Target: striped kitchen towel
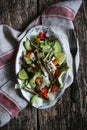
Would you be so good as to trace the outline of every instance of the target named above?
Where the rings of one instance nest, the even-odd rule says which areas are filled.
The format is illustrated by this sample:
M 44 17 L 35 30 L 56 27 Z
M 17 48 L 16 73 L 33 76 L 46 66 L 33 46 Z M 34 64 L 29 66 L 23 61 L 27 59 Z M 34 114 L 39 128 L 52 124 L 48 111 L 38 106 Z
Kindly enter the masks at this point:
M 56 3 L 57 4 L 52 5 L 43 11 L 42 15 L 37 18 L 30 24 L 29 25 L 22 34 L 18 31 L 17 31 L 10 27 L 6 25 L 0 25 L 0 126 L 2 126 L 4 125 L 13 118 L 23 109 L 27 106 L 28 103 L 27 102 L 21 95 L 18 91 L 14 89 L 14 86 L 17 81 L 16 82 L 15 73 L 15 59 L 17 52 L 20 40 L 27 34 L 28 30 L 34 26 L 42 24 L 43 25 L 52 27 L 52 28 L 55 32 L 59 32 L 61 29 L 60 37 L 64 38 L 62 34 L 68 33 L 66 33 L 67 29 L 72 28 L 74 28 L 72 21 L 73 21 L 82 2 L 81 0 L 74 0 L 72 1 L 68 1 Z M 77 55 L 78 62 L 77 67 L 78 69 L 79 63 L 79 56 Z M 70 84 L 71 83 L 68 83 L 68 87 Z

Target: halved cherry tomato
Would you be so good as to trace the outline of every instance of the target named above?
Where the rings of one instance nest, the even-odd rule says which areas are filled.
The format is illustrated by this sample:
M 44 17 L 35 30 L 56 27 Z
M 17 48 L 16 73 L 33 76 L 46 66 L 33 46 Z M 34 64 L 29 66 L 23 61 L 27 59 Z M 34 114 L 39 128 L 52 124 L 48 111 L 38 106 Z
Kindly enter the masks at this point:
M 48 89 L 46 86 L 40 90 L 42 91 L 40 92 L 44 93 L 48 93 Z
M 57 68 L 54 73 L 54 74 L 52 75 L 57 76 L 60 71 L 60 70 L 61 69 Z
M 46 98 L 48 98 L 48 93 L 43 93 L 45 94 L 41 94 Z
M 55 84 L 51 87 L 51 92 L 56 92 L 58 90 L 58 86 L 59 85 Z
M 44 38 L 44 34 L 45 36 L 44 32 L 40 32 L 38 37 L 40 38 Z
M 41 89 L 41 94 L 46 98 L 48 98 L 48 89 L 45 85 L 45 87 Z

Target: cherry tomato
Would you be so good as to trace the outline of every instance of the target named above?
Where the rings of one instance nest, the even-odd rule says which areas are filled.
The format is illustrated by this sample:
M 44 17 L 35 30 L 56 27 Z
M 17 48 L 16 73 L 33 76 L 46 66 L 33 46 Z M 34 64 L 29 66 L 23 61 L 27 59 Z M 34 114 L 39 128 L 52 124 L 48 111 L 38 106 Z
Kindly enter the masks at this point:
M 40 92 L 44 93 L 48 93 L 48 89 L 46 86 L 40 90 L 42 91 Z
M 45 85 L 45 87 L 41 89 L 41 94 L 46 98 L 48 98 L 48 89 Z
M 44 38 L 44 33 L 42 32 L 39 33 L 39 38 Z
M 46 98 L 48 98 L 48 94 L 46 93 L 45 93 L 42 95 Z
M 56 92 L 58 90 L 58 86 L 59 85 L 55 84 L 51 87 L 51 92 Z

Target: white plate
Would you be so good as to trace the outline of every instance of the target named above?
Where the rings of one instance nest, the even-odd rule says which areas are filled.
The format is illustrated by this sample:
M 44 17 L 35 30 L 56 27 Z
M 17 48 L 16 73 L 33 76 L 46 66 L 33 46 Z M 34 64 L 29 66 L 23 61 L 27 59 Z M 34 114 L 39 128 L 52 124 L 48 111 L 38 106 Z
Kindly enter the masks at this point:
M 30 39 L 32 35 L 38 35 L 39 33 L 40 32 L 47 31 L 51 34 L 49 35 L 54 35 L 56 37 L 52 30 L 49 28 L 45 26 L 40 25 L 38 26 L 37 26 L 28 31 L 26 35 L 21 41 L 19 47 L 18 53 L 17 54 L 15 66 L 16 74 L 17 75 L 20 70 L 21 66 L 20 63 L 20 59 L 22 55 L 22 51 L 25 49 L 23 45 L 23 43 L 26 39 L 26 38 Z M 59 90 L 56 96 L 56 98 L 47 104 L 47 102 L 45 105 L 45 103 L 42 105 L 38 104 L 40 105 L 33 106 L 40 109 L 50 108 L 48 107 L 50 107 L 54 105 L 55 105 L 55 104 L 61 96 L 62 95 L 64 91 L 64 87 L 60 90 Z M 33 94 L 29 94 L 31 93 L 24 91 L 26 90 L 21 89 L 22 94 L 27 101 L 30 101 L 30 99 L 32 95 Z M 19 84 L 20 84 L 23 82 L 19 79 L 17 79 Z M 41 103 L 41 100 L 40 101 Z

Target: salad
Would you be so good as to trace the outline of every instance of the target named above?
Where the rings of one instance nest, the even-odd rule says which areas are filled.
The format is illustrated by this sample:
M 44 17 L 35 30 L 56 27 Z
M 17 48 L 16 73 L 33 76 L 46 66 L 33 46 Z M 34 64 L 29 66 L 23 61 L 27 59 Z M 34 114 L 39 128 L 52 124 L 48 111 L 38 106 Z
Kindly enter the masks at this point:
M 67 58 L 65 53 L 64 52 L 61 44 L 57 38 L 55 36 L 51 35 L 49 31 L 45 31 L 45 30 L 38 32 L 38 34 L 37 35 L 33 35 L 28 39 L 27 37 L 23 43 L 24 50 L 23 48 L 19 62 L 20 66 L 20 69 L 18 73 L 17 74 L 17 78 L 22 82 L 20 83 L 15 85 L 15 88 L 18 89 L 22 89 L 30 94 L 29 101 L 32 105 L 33 106 L 37 107 L 37 108 L 43 105 L 44 104 L 49 104 L 53 101 L 55 100 L 56 96 L 60 90 L 64 87 L 64 80 L 67 70 L 68 72 L 69 66 L 67 65 L 66 58 Z

